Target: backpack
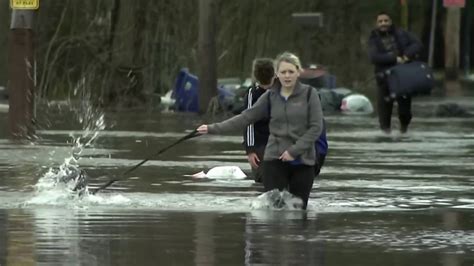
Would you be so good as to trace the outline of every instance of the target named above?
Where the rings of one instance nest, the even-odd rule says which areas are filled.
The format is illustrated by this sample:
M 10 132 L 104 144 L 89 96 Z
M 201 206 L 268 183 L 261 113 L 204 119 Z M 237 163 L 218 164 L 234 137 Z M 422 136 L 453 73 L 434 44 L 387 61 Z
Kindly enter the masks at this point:
M 326 131 L 326 123 L 323 117 L 323 124 L 322 131 L 319 137 L 316 139 L 315 144 L 315 149 L 317 154 L 316 159 L 317 161 L 320 156 L 326 156 L 328 151 L 329 147 L 327 140 Z M 313 88 L 311 86 L 308 90 L 307 97 L 307 102 L 310 103 L 309 102 Z M 268 108 L 270 114 L 271 106 L 270 97 L 270 93 L 268 93 Z M 323 165 L 319 165 L 320 163 L 317 162 L 318 164 L 320 168 Z M 309 109 L 309 104 L 308 106 Z
M 323 117 L 323 126 L 322 131 L 315 143 L 316 152 L 321 155 L 327 155 L 328 150 L 329 146 L 327 141 L 326 130 L 326 123 Z

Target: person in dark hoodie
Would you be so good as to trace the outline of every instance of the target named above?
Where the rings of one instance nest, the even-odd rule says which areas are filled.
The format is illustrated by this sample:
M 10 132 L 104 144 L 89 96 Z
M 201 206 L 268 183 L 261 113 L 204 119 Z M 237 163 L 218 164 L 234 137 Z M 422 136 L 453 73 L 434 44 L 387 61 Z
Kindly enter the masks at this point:
M 263 171 L 263 183 L 265 192 L 277 189 L 281 191 L 287 189 L 292 194 L 302 199 L 303 203 L 302 209 L 306 209 L 314 178 L 314 167 L 316 159 L 315 140 L 321 134 L 323 127 L 323 114 L 318 92 L 311 86 L 302 84 L 298 79 L 302 69 L 299 58 L 291 53 L 285 52 L 277 57 L 275 64 L 276 73 L 280 82 L 262 95 L 252 107 L 233 117 L 222 122 L 208 125 L 201 125 L 196 130 L 201 134 L 218 134 L 240 129 L 244 129 L 248 125 L 264 119 L 269 119 L 269 138 L 264 152 Z
M 262 183 L 263 175 L 262 167 L 260 165 L 264 155 L 265 147 L 268 141 L 269 134 L 269 119 L 263 119 L 247 126 L 243 135 L 244 140 L 243 144 L 246 151 L 248 161 L 252 169 L 252 174 L 255 182 Z M 244 109 L 251 108 L 257 101 L 274 83 L 275 71 L 273 65 L 273 60 L 269 58 L 258 58 L 253 61 L 252 68 L 252 75 L 255 82 L 250 86 L 246 95 L 244 98 Z
M 391 119 L 394 100 L 396 100 L 398 105 L 398 113 L 400 124 L 400 133 L 406 133 L 412 117 L 411 106 L 411 96 L 399 96 L 394 99 L 390 97 L 387 80 L 387 78 L 384 72 L 388 69 L 398 64 L 402 64 L 408 62 L 417 58 L 422 48 L 420 41 L 412 34 L 400 28 L 395 27 L 390 16 L 385 12 L 380 12 L 376 18 L 376 27 L 371 33 L 368 42 L 370 59 L 375 67 L 376 82 L 378 87 L 377 96 L 377 103 L 379 123 L 381 130 L 388 134 L 391 132 Z

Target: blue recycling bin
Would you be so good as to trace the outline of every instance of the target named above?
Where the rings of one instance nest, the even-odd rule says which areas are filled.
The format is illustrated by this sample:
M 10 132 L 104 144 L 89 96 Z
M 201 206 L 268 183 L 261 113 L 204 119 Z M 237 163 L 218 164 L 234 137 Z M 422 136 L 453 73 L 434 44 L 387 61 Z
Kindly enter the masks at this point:
M 193 75 L 189 72 L 187 68 L 184 68 L 179 71 L 175 84 L 173 91 L 172 97 L 176 100 L 175 105 L 176 111 L 187 112 L 199 112 L 198 90 L 199 82 L 197 76 Z
M 175 110 L 182 112 L 199 112 L 199 82 L 198 77 L 190 73 L 187 68 L 184 68 L 179 71 L 175 84 L 173 91 L 172 96 L 175 100 Z M 218 99 L 220 104 L 227 110 L 232 109 L 233 103 L 235 96 L 235 92 L 228 89 L 223 85 L 219 85 L 217 89 L 218 93 Z
M 325 78 L 326 88 L 332 89 L 336 88 L 336 76 L 334 75 L 329 74 L 325 75 Z

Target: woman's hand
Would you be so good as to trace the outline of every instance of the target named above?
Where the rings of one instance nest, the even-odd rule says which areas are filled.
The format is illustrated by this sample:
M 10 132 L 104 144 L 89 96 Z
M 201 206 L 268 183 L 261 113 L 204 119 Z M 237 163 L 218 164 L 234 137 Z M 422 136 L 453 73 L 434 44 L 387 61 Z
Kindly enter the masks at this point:
M 204 124 L 200 126 L 195 130 L 197 130 L 199 134 L 207 134 L 208 132 L 208 125 Z
M 254 168 L 258 168 L 259 166 L 260 160 L 257 155 L 256 153 L 250 153 L 246 156 L 248 157 L 248 161 L 251 165 Z
M 278 158 L 281 160 L 285 162 L 286 161 L 292 161 L 295 159 L 288 153 L 290 152 L 286 151 Z

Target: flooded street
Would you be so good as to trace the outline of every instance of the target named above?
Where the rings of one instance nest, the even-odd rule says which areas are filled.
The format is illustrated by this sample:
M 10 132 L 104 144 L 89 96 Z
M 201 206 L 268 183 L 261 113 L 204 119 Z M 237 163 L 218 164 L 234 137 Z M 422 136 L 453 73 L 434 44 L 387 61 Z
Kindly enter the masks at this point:
M 431 113 L 438 100 L 415 101 L 413 122 L 408 134 L 385 136 L 378 131 L 376 116 L 356 116 L 330 115 L 326 117 L 328 125 L 329 154 L 320 176 L 315 182 L 306 212 L 295 210 L 270 210 L 258 202 L 262 187 L 251 180 L 219 179 L 198 179 L 188 176 L 215 166 L 238 166 L 247 173 L 250 169 L 241 145 L 242 137 L 237 134 L 226 136 L 201 136 L 188 140 L 146 163 L 125 177 L 121 174 L 155 152 L 179 139 L 202 122 L 200 117 L 191 114 L 124 112 L 103 114 L 104 130 L 100 130 L 100 118 L 94 117 L 88 131 L 77 113 L 57 107 L 39 115 L 41 127 L 37 132 L 39 139 L 35 144 L 17 144 L 9 140 L 5 129 L 0 137 L 0 265 L 325 265 L 329 266 L 348 265 L 438 265 L 449 266 L 474 265 L 474 200 L 472 189 L 474 178 L 474 118 L 436 118 Z M 64 187 L 48 182 L 48 171 L 65 163 L 74 153 L 78 165 L 90 175 L 89 186 L 96 187 L 115 177 L 123 178 L 104 191 L 80 198 L 68 192 Z M 466 97 L 461 100 L 473 111 L 474 98 Z M 0 113 L 0 123 L 6 125 L 7 113 Z M 392 121 L 398 130 L 398 121 L 394 116 Z

